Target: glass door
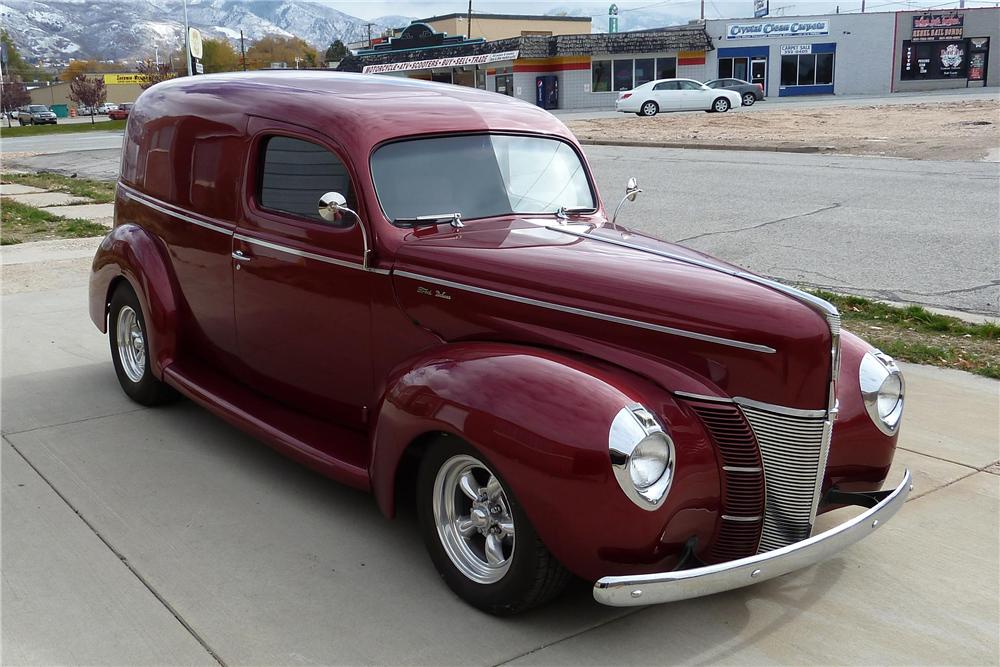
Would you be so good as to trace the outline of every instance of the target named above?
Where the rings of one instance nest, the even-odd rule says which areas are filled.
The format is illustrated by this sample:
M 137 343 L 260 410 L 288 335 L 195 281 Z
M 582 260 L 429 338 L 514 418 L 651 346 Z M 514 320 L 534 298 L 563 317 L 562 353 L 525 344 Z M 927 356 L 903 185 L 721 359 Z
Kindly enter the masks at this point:
M 746 79 L 751 83 L 760 85 L 766 97 L 767 90 L 766 81 L 767 60 L 763 58 L 758 59 L 752 59 L 750 63 L 750 78 Z

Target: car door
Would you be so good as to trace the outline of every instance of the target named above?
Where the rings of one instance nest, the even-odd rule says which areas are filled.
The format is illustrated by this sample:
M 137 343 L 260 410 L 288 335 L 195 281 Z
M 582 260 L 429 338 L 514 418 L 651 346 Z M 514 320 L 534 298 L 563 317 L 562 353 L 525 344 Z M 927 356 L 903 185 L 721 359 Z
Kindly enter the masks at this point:
M 678 81 L 666 81 L 654 85 L 654 97 L 661 110 L 666 111 L 678 110 L 680 108 L 679 91 Z
M 709 107 L 711 100 L 710 98 L 714 91 L 702 87 L 702 85 L 696 82 L 687 80 L 682 80 L 677 82 L 680 88 L 679 95 L 680 108 L 685 110 L 706 109 Z
M 363 269 L 363 251 L 367 244 L 360 221 L 346 214 L 338 224 L 328 223 L 317 213 L 317 201 L 330 190 L 345 195 L 348 206 L 358 211 L 350 163 L 334 141 L 312 130 L 267 119 L 251 118 L 249 125 L 252 144 L 245 197 L 246 207 L 233 241 L 235 319 L 242 380 L 256 390 L 287 406 L 359 431 L 364 427 L 371 386 L 370 280 L 383 277 Z

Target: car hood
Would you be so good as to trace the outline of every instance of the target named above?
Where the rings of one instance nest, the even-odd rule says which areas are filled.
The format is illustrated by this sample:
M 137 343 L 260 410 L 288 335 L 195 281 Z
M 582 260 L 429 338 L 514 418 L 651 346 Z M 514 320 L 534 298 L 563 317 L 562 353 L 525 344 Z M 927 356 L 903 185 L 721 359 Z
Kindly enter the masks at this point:
M 617 227 L 582 225 L 556 225 L 552 219 L 517 219 L 474 223 L 458 231 L 443 231 L 432 228 L 415 232 L 398 248 L 393 273 L 398 302 L 411 318 L 446 340 L 501 340 L 559 348 L 627 366 L 654 380 L 664 377 L 656 368 L 670 368 L 696 380 L 690 386 L 714 394 L 737 396 L 802 409 L 824 409 L 828 398 L 831 332 L 823 316 L 800 300 L 766 285 L 733 274 L 741 269 L 685 248 Z

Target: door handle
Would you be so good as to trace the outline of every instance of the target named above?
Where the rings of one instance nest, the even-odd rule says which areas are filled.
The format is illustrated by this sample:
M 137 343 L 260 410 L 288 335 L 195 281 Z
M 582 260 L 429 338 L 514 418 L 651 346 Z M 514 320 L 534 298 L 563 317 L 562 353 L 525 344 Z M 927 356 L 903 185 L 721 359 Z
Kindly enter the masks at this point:
M 243 262 L 247 262 L 251 261 L 251 257 L 246 254 L 240 250 L 236 250 L 231 253 L 232 259 L 238 261 Z

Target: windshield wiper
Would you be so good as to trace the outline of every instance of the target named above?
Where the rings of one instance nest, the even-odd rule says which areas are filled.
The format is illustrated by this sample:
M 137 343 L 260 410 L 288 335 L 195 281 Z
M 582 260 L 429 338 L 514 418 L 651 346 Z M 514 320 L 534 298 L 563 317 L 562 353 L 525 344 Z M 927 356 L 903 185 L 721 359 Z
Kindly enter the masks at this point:
M 434 225 L 449 222 L 453 228 L 458 229 L 465 226 L 461 219 L 461 215 L 458 211 L 452 213 L 436 214 L 413 217 L 403 217 L 393 219 L 393 224 L 399 226 L 407 226 L 415 228 L 419 226 Z
M 572 207 L 560 206 L 554 215 L 561 220 L 566 220 L 571 215 L 577 215 L 596 212 L 596 207 L 576 206 Z

